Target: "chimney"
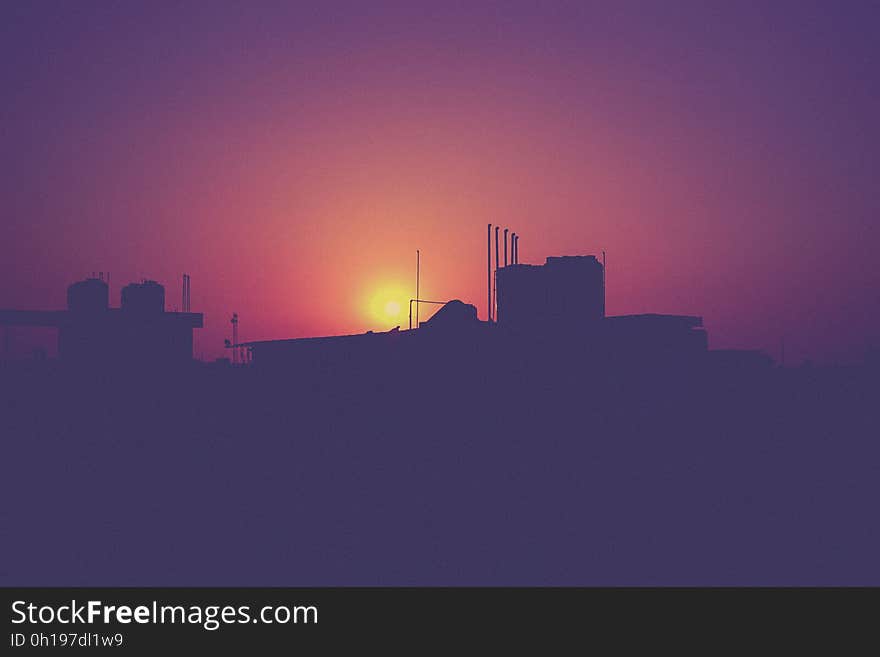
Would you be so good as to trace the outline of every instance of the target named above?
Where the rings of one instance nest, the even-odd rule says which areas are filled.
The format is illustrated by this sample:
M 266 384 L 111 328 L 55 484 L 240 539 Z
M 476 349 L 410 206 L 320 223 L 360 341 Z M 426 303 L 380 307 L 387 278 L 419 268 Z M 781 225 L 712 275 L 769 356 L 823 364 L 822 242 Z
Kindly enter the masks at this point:
M 497 271 L 499 263 L 499 227 L 495 226 L 495 269 L 497 275 Z M 493 299 L 497 303 L 497 279 L 495 279 L 493 283 L 494 286 Z M 495 312 L 493 309 L 493 319 L 495 319 Z
M 492 322 L 492 281 L 491 258 L 491 241 L 492 225 L 490 222 L 487 227 L 487 321 Z

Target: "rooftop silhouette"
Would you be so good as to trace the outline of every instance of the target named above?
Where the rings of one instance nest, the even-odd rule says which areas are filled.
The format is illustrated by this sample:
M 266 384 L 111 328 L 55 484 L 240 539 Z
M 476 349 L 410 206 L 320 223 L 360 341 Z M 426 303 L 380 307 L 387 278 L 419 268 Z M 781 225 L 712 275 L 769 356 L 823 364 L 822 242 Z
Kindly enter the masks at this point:
M 58 354 L 66 363 L 88 368 L 127 365 L 152 366 L 182 364 L 192 359 L 193 343 L 193 330 L 203 326 L 203 314 L 188 312 L 165 312 L 165 288 L 157 282 L 148 280 L 127 285 L 121 289 L 121 304 L 119 308 L 111 308 L 109 304 L 109 284 L 101 275 L 70 284 L 67 291 L 67 309 L 50 311 L 0 310 L 0 326 L 50 327 L 58 329 Z
M 150 281 L 125 287 L 121 308 L 109 309 L 106 285 L 94 278 L 70 286 L 68 310 L 27 314 L 4 310 L 4 321 L 40 322 L 59 327 L 62 338 L 59 362 L 7 363 L 0 370 L 0 429 L 4 452 L 0 475 L 9 504 L 3 521 L 15 529 L 4 542 L 3 585 L 417 585 L 880 584 L 874 502 L 879 494 L 876 396 L 880 392 L 877 362 L 849 368 L 779 368 L 761 353 L 708 349 L 701 317 L 674 315 L 604 316 L 604 270 L 597 257 L 550 258 L 541 267 L 512 262 L 497 271 L 497 321 L 480 321 L 475 307 L 454 299 L 415 329 L 235 344 L 249 354 L 238 367 L 190 362 L 191 331 L 203 321 L 196 313 L 166 313 L 162 287 Z M 124 367 L 95 367 L 119 357 Z

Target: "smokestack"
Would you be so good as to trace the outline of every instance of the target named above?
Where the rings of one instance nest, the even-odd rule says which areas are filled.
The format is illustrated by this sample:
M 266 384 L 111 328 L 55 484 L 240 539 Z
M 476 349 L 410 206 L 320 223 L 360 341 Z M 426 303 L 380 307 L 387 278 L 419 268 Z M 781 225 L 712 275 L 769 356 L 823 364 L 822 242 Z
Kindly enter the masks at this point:
M 499 265 L 499 227 L 495 226 L 495 270 L 497 275 L 497 269 Z M 493 302 L 497 303 L 497 276 L 493 281 L 494 290 L 493 295 Z M 494 305 L 493 307 L 493 319 L 496 319 Z
M 510 260 L 511 264 L 515 264 L 516 260 L 515 252 L 516 234 L 514 231 L 511 235 L 511 258 Z
M 487 321 L 492 321 L 492 281 L 491 258 L 491 239 L 492 225 L 490 222 L 487 227 Z
M 510 229 L 504 228 L 504 266 L 506 267 L 508 264 L 508 230 Z

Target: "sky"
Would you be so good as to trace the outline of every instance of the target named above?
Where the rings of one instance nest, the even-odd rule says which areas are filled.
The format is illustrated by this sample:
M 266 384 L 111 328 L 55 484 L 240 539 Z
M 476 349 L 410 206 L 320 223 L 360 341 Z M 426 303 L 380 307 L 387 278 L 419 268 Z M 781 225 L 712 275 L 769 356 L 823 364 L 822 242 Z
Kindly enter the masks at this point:
M 415 294 L 415 251 L 421 251 L 421 297 L 472 302 L 486 318 L 485 236 L 487 222 L 508 227 L 520 235 L 520 262 L 542 264 L 546 256 L 607 253 L 607 309 L 610 314 L 654 312 L 702 315 L 712 348 L 758 348 L 778 357 L 782 339 L 789 361 L 852 361 L 880 342 L 880 188 L 877 184 L 880 142 L 880 3 L 838 2 L 609 2 L 319 2 L 3 2 L 0 24 L 0 215 L 0 308 L 62 308 L 67 285 L 93 272 L 111 272 L 111 303 L 118 305 L 121 285 L 148 277 L 167 285 L 167 308 L 180 306 L 181 273 L 192 275 L 192 310 L 205 313 L 205 328 L 197 332 L 196 356 L 219 357 L 235 311 L 242 341 L 349 333 L 408 325 L 406 302 Z

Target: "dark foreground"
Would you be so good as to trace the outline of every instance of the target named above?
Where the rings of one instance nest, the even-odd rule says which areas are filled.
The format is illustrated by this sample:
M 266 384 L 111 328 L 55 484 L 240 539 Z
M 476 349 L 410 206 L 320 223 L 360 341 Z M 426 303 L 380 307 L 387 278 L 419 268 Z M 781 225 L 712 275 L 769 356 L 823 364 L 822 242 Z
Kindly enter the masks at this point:
M 345 371 L 278 372 L 198 366 L 168 375 L 71 372 L 54 363 L 4 368 L 0 374 L 1 585 L 525 585 L 880 584 L 880 523 L 876 509 L 880 493 L 880 376 L 872 368 L 718 371 L 702 366 L 586 369 L 563 358 L 486 367 L 475 354 L 438 355 L 431 362 L 379 362 Z

